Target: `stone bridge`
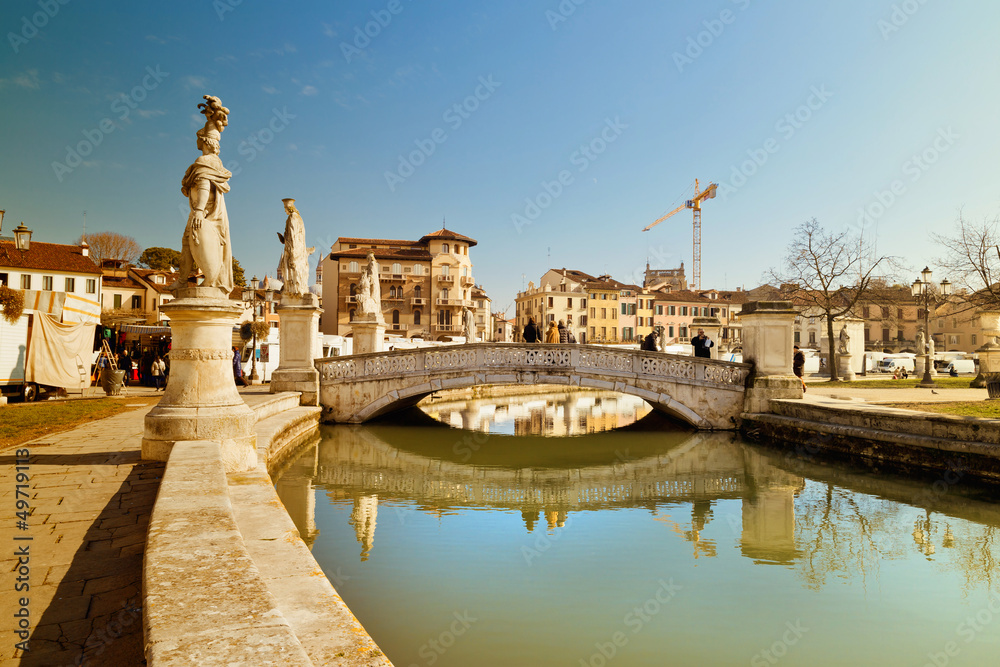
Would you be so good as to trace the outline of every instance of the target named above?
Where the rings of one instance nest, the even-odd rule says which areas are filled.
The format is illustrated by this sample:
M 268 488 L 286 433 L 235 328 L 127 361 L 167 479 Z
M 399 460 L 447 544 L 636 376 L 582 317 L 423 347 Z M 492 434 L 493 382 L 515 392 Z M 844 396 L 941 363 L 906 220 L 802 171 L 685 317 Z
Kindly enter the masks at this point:
M 555 385 L 600 389 L 638 396 L 660 411 L 702 430 L 731 430 L 744 407 L 745 387 L 752 365 L 637 350 L 616 350 L 601 346 L 566 344 L 495 344 L 485 343 L 395 351 L 320 359 L 315 362 L 320 375 L 320 398 L 325 422 L 360 423 L 389 412 L 410 407 L 434 392 L 480 385 Z

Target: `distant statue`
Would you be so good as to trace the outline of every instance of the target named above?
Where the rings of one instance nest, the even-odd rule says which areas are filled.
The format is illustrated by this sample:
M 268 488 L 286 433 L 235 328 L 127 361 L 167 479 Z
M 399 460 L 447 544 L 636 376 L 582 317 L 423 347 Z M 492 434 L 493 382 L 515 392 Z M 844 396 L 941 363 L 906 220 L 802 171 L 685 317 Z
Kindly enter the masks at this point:
M 657 351 L 663 352 L 665 347 L 665 329 L 661 326 L 656 328 L 656 337 L 655 342 Z
M 367 255 L 367 264 L 360 278 L 357 297 L 358 309 L 357 314 L 363 316 L 372 316 L 378 321 L 382 321 L 381 297 L 379 275 L 379 265 L 372 252 Z
M 841 330 L 839 337 L 839 344 L 838 353 L 845 355 L 850 353 L 850 337 L 847 332 L 846 325 Z
M 471 309 L 467 308 L 463 308 L 463 326 L 466 342 L 471 343 L 476 342 L 476 328 L 475 317 Z
M 222 106 L 220 98 L 204 95 L 205 102 L 197 105 L 206 119 L 204 127 L 197 132 L 197 148 L 203 152 L 187 170 L 182 180 L 181 193 L 189 199 L 190 211 L 181 246 L 181 258 L 178 278 L 169 288 L 175 290 L 186 287 L 188 278 L 196 267 L 204 274 L 201 286 L 218 288 L 228 294 L 233 290 L 232 259 L 229 224 L 224 198 L 230 187 L 228 182 L 232 174 L 225 169 L 219 156 L 221 133 L 228 124 L 229 109 Z
M 288 215 L 284 234 L 278 232 L 278 238 L 284 246 L 281 262 L 282 274 L 284 285 L 282 293 L 296 296 L 309 293 L 308 281 L 309 277 L 308 256 L 315 251 L 315 247 L 306 247 L 304 225 L 303 221 L 295 205 L 295 199 L 287 198 L 283 200 L 285 211 Z
M 915 337 L 916 349 L 918 354 L 924 354 L 928 352 L 928 349 L 925 349 L 926 344 L 924 334 L 922 330 L 918 330 Z

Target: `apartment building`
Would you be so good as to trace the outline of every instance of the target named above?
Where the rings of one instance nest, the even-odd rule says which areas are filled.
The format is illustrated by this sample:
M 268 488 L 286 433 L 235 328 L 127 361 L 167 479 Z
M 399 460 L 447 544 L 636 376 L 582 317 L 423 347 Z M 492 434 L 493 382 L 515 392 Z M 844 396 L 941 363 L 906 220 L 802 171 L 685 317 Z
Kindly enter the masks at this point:
M 463 333 L 462 316 L 465 308 L 472 308 L 484 333 L 488 331 L 489 301 L 481 290 L 478 300 L 472 294 L 476 285 L 472 273 L 473 265 L 468 251 L 478 243 L 474 239 L 443 228 L 414 241 L 404 240 L 344 237 L 338 238 L 322 262 L 322 299 L 324 312 L 321 318 L 321 331 L 325 334 L 349 335 L 356 308 L 358 283 L 370 252 L 380 264 L 380 282 L 383 314 L 387 333 L 412 338 L 417 337 L 433 340 L 446 340 Z M 485 312 L 478 313 L 477 302 L 484 303 Z

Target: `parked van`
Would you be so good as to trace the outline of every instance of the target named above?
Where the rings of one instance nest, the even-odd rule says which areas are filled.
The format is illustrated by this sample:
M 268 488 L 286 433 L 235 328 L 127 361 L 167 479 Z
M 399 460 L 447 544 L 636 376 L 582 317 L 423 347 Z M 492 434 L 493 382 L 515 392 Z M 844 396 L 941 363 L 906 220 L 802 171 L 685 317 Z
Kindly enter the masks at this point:
M 909 373 L 914 372 L 915 366 L 913 357 L 888 357 L 879 362 L 878 371 L 885 373 L 894 373 L 899 369 L 904 369 Z
M 976 372 L 975 363 L 974 359 L 955 359 L 946 366 L 943 371 L 946 374 L 950 374 L 953 368 L 957 374 L 972 374 Z

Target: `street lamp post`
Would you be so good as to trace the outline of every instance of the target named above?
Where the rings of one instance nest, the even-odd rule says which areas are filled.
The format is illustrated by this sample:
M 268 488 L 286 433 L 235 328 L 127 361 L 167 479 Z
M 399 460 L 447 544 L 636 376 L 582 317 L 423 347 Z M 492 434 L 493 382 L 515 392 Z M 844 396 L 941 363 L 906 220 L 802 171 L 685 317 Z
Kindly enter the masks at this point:
M 257 306 L 263 301 L 259 298 L 258 291 L 261 283 L 255 275 L 251 280 L 249 289 L 243 289 L 243 299 L 251 304 L 253 315 L 251 322 L 253 352 L 252 359 L 252 365 L 250 377 L 250 385 L 258 384 L 260 379 L 257 373 L 256 365 L 257 357 L 257 343 L 258 337 L 255 325 L 257 320 Z M 273 290 L 269 289 L 267 280 L 265 277 L 265 296 L 264 303 L 268 303 L 272 301 Z
M 950 294 L 951 283 L 946 279 L 941 282 L 937 294 L 934 293 L 932 281 L 932 271 L 926 266 L 921 272 L 921 276 L 915 280 L 911 287 L 911 293 L 914 298 L 923 303 L 925 326 L 925 346 L 923 351 L 924 361 L 924 372 L 919 387 L 931 388 L 936 386 L 931 375 L 932 361 L 930 357 L 931 339 L 929 310 L 931 305 L 935 305 Z

